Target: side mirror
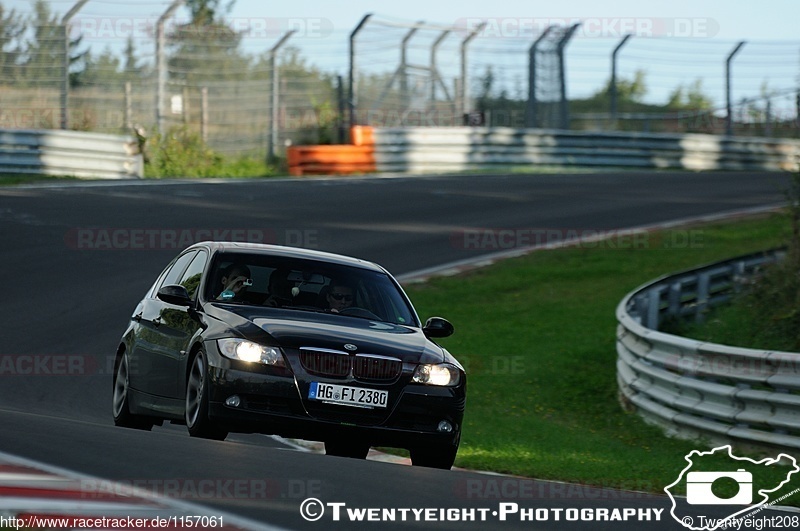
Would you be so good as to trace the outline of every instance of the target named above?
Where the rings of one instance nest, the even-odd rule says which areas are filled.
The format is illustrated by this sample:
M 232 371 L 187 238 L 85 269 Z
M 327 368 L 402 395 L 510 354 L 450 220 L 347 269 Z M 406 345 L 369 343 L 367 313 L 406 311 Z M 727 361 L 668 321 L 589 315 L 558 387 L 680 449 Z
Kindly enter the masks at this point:
M 453 334 L 454 328 L 452 324 L 444 318 L 438 317 L 431 317 L 426 322 L 422 330 L 426 337 L 433 338 L 440 338 L 447 337 Z
M 185 287 L 180 285 L 169 285 L 165 286 L 162 286 L 157 293 L 157 298 L 167 303 L 179 306 L 191 306 L 192 301 Z

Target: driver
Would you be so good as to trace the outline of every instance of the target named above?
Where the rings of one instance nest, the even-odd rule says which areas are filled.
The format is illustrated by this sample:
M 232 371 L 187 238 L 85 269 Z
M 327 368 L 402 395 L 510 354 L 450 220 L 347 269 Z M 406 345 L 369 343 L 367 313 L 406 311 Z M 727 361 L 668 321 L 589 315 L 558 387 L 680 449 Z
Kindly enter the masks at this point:
M 328 311 L 335 313 L 337 313 L 352 306 L 354 301 L 354 292 L 351 286 L 348 285 L 343 282 L 332 281 L 328 288 L 330 288 L 327 294 L 326 299 L 328 306 Z

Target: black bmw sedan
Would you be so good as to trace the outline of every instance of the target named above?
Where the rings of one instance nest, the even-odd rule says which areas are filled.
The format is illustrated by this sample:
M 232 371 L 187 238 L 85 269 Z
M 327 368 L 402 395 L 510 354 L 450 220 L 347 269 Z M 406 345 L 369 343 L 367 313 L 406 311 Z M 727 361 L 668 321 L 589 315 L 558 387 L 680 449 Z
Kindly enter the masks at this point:
M 453 464 L 459 444 L 466 398 L 466 377 L 462 366 L 450 353 L 431 339 L 453 334 L 452 324 L 434 316 L 423 325 L 397 281 L 381 266 L 354 258 L 297 248 L 229 242 L 202 242 L 185 249 L 165 268 L 134 311 L 116 352 L 112 399 L 114 422 L 119 426 L 148 430 L 166 421 L 185 423 L 191 436 L 223 440 L 229 432 L 277 434 L 285 437 L 324 441 L 327 454 L 365 459 L 371 446 L 408 448 L 413 464 L 448 469 Z

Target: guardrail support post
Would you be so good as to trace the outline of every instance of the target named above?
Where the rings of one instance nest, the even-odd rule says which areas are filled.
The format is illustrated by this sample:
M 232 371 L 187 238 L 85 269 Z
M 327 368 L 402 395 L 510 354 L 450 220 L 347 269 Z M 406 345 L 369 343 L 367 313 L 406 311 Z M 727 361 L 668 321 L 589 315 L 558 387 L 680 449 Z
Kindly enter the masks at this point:
M 704 312 L 708 304 L 710 284 L 710 277 L 708 273 L 703 273 L 698 275 L 696 300 L 695 315 L 695 322 L 701 322 L 704 317 Z

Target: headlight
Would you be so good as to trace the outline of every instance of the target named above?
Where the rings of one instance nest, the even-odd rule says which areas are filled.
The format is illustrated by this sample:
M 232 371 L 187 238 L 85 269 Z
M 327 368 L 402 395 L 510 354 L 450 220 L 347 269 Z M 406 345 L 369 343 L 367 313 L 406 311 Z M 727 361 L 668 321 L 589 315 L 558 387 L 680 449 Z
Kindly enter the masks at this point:
M 423 364 L 417 366 L 411 381 L 414 383 L 438 386 L 456 386 L 460 381 L 460 371 L 454 366 L 447 364 Z
M 255 362 L 267 365 L 285 367 L 285 362 L 283 356 L 278 348 L 264 346 L 247 340 L 230 338 L 217 340 L 220 352 L 225 356 L 229 358 L 247 362 Z

